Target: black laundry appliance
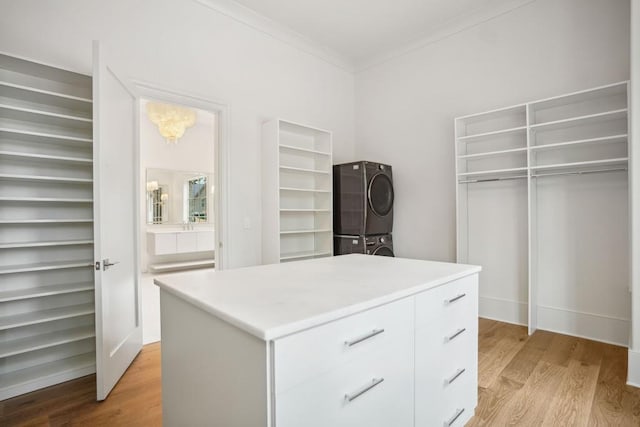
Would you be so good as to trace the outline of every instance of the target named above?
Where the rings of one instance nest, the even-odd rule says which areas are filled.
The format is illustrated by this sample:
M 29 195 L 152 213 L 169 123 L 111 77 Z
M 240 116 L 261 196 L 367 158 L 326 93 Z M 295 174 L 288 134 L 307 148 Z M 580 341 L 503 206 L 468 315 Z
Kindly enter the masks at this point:
M 365 161 L 343 164 L 333 166 L 334 224 L 334 234 L 364 236 L 386 234 L 391 233 L 393 228 L 393 210 L 394 196 L 392 176 L 392 167 L 388 165 Z
M 385 235 L 367 236 L 354 236 L 334 235 L 334 255 L 342 255 L 356 253 L 373 255 L 394 257 L 392 234 L 383 234 Z

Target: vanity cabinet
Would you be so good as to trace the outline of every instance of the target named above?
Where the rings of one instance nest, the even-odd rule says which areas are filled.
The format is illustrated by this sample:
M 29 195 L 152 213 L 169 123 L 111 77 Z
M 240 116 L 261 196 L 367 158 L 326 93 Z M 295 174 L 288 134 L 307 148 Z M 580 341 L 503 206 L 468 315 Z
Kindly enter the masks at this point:
M 207 251 L 213 251 L 215 247 L 214 242 L 214 234 L 213 230 L 200 231 L 198 230 L 190 230 L 186 231 L 175 231 L 147 232 L 147 245 L 149 253 L 153 255 L 167 255 Z
M 477 401 L 477 288 L 479 267 L 360 255 L 348 255 L 289 264 L 276 264 L 224 272 L 195 272 L 155 279 L 161 290 L 163 410 L 163 425 L 203 425 L 289 427 L 334 427 L 365 426 L 369 427 L 462 426 L 473 416 Z

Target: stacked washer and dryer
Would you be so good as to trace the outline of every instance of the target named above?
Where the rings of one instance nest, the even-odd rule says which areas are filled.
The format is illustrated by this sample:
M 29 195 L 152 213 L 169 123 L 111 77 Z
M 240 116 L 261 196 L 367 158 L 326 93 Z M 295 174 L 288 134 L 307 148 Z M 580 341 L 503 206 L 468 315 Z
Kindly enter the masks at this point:
M 357 253 L 386 256 L 394 256 L 392 235 L 393 221 L 393 208 L 394 196 L 391 166 L 373 162 L 362 161 L 333 166 L 334 222 L 334 255 Z

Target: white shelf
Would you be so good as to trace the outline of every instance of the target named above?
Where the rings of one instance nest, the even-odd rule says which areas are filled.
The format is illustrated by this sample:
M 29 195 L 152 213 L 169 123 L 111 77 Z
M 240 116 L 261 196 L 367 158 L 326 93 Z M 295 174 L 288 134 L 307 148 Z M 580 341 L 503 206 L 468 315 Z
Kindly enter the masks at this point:
M 589 89 L 552 97 L 532 102 L 531 105 L 534 109 L 536 108 L 543 107 L 543 109 L 572 104 L 574 104 L 609 95 L 622 94 L 627 94 L 627 82 L 625 81 Z
M 86 223 L 93 223 L 93 219 L 12 219 L 14 220 L 1 219 L 0 224 L 55 224 L 63 224 Z
M 327 251 L 307 251 L 305 252 L 298 252 L 285 254 L 281 254 L 280 260 L 291 260 L 308 258 L 319 257 L 331 256 L 331 252 Z
M 75 261 L 69 261 L 49 262 L 14 265 L 0 266 L 0 275 L 5 274 L 23 273 L 30 272 L 55 270 L 79 268 L 93 268 L 94 264 L 92 260 L 81 260 Z
M 46 176 L 22 175 L 12 174 L 6 174 L 0 173 L 0 179 L 9 180 L 21 181 L 44 182 L 72 183 L 90 184 L 93 183 L 93 179 L 81 178 L 64 177 Z
M 592 138 L 577 140 L 548 144 L 531 146 L 530 149 L 536 151 L 541 151 L 561 148 L 566 147 L 588 144 L 608 143 L 627 142 L 628 138 L 628 134 L 620 134 L 618 135 L 608 136 L 604 137 Z
M 93 314 L 95 309 L 94 304 L 80 304 L 82 305 L 77 305 L 52 309 L 32 312 L 15 315 L 0 317 L 0 330 L 4 330 L 19 327 L 58 320 L 68 318 L 76 317 L 84 315 Z
M 327 174 L 331 173 L 329 171 L 321 170 L 308 169 L 304 168 L 300 168 L 288 166 L 280 166 L 280 170 L 283 170 L 297 172 L 305 173 L 322 174 Z
M 76 121 L 84 123 L 92 123 L 92 119 L 80 116 L 69 114 L 65 114 L 48 111 L 38 106 L 28 104 L 16 105 L 16 103 L 9 103 L 0 99 L 0 109 L 4 109 L 13 111 L 17 113 L 23 113 L 40 115 L 55 119 Z
M 283 235 L 304 234 L 310 234 L 323 233 L 332 232 L 332 230 L 328 229 L 312 229 L 310 230 L 284 230 L 280 231 L 280 234 Z
M 84 199 L 76 198 L 51 198 L 29 197 L 0 197 L 0 201 L 15 202 L 22 202 L 45 203 L 76 203 L 89 204 L 93 203 L 93 199 L 89 199 L 83 198 Z
M 38 298 L 47 296 L 89 291 L 94 289 L 94 282 L 83 282 L 81 283 L 75 283 L 43 286 L 27 289 L 0 291 L 0 303 L 5 302 L 22 300 L 34 298 Z
M 495 117 L 502 116 L 509 112 L 521 112 L 524 116 L 525 112 L 526 104 L 520 104 L 511 106 L 473 114 L 457 117 L 456 120 L 463 121 L 467 121 L 475 119 L 479 119 L 483 120 L 490 119 Z
M 588 161 L 565 163 L 558 164 L 540 165 L 531 166 L 531 169 L 536 171 L 543 170 L 563 169 L 567 169 L 579 167 L 583 167 L 605 165 L 620 165 L 627 164 L 629 158 L 626 157 L 622 158 L 617 158 Z
M 330 193 L 332 192 L 328 190 L 312 189 L 297 188 L 289 187 L 280 187 L 280 191 L 302 192 L 313 193 L 323 193 L 325 194 Z
M 483 139 L 495 136 L 498 136 L 512 133 L 523 132 L 526 130 L 527 126 L 519 126 L 517 127 L 487 132 L 458 137 L 457 140 L 461 142 L 473 140 Z
M 11 396 L 12 394 L 9 390 L 13 388 L 18 388 L 22 386 L 27 386 L 31 383 L 40 383 L 44 382 L 50 385 L 60 382 L 59 378 L 65 378 L 62 381 L 81 376 L 87 375 L 95 370 L 96 357 L 95 352 L 91 352 L 71 357 L 4 374 L 0 374 L 0 396 L 4 399 L 7 395 Z M 28 389 L 33 390 L 37 388 L 36 386 Z M 47 381 L 50 377 L 53 381 L 51 382 Z M 26 391 L 22 391 L 15 394 L 21 394 Z
M 458 173 L 457 176 L 475 176 L 479 175 L 498 174 L 504 173 L 515 172 L 526 171 L 528 167 L 520 167 L 516 168 L 513 168 L 501 169 L 481 171 L 469 172 Z
M 574 117 L 558 120 L 530 125 L 531 130 L 539 130 L 537 129 L 548 130 L 557 129 L 574 126 L 576 124 L 588 124 L 611 120 L 622 119 L 626 117 L 628 110 L 626 109 L 619 109 L 605 112 Z
M 458 159 L 470 159 L 486 157 L 491 157 L 496 156 L 514 154 L 512 153 L 526 152 L 528 148 L 525 147 L 521 148 L 503 150 L 472 154 L 462 155 L 458 155 Z
M 289 150 L 302 152 L 320 155 L 325 156 L 331 156 L 331 153 L 315 150 L 304 148 L 294 146 L 290 145 L 281 144 L 278 146 L 282 149 L 286 149 Z
M 75 96 L 59 92 L 41 89 L 35 87 L 24 85 L 16 84 L 8 81 L 0 80 L 0 86 L 18 89 L 30 92 L 52 96 L 68 100 L 72 100 L 84 103 L 90 104 L 94 103 L 92 99 L 83 97 Z
M 90 165 L 93 163 L 93 159 L 82 158 L 66 156 L 44 155 L 46 154 L 30 153 L 19 152 L 9 151 L 0 151 L 0 156 L 15 157 L 25 159 L 47 161 L 65 162 L 72 163 L 78 163 Z
M 42 241 L 22 242 L 6 243 L 0 244 L 0 249 L 22 248 L 39 247 L 69 246 L 86 245 L 90 245 L 94 243 L 93 240 L 69 240 L 67 241 Z
M 332 211 L 329 209 L 280 209 L 281 214 L 282 213 L 310 213 L 308 212 L 315 213 L 328 213 Z
M 2 348 L 0 348 L 0 358 L 7 357 L 68 343 L 78 341 L 95 337 L 95 327 L 92 325 L 57 331 L 25 338 L 17 339 L 4 342 Z
M 211 259 L 209 260 L 200 260 L 180 262 L 174 262 L 153 264 L 149 266 L 153 271 L 164 271 L 176 269 L 187 268 L 199 267 L 203 268 L 208 267 L 215 267 L 215 260 Z
M 23 128 L 4 122 L 0 121 L 0 132 L 5 132 L 23 135 L 33 136 L 58 140 L 77 142 L 87 143 L 91 143 L 94 141 L 90 138 L 80 137 L 69 135 L 58 134 L 49 132 L 45 132 L 36 130 L 31 130 Z

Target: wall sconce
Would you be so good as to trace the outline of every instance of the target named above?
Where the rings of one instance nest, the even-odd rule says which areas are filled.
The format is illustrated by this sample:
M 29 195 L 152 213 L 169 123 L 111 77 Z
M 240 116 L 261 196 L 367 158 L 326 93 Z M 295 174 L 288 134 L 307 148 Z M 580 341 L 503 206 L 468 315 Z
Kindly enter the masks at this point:
M 146 183 L 146 188 L 147 192 L 152 192 L 158 190 L 159 186 L 158 181 L 150 181 Z
M 147 114 L 151 122 L 158 126 L 159 133 L 166 139 L 167 143 L 171 143 L 176 144 L 180 138 L 184 135 L 186 129 L 194 125 L 196 121 L 196 111 L 180 106 L 155 102 L 148 102 L 146 106 Z
M 163 193 L 160 198 L 161 200 L 161 202 L 167 202 L 169 197 L 168 193 Z

